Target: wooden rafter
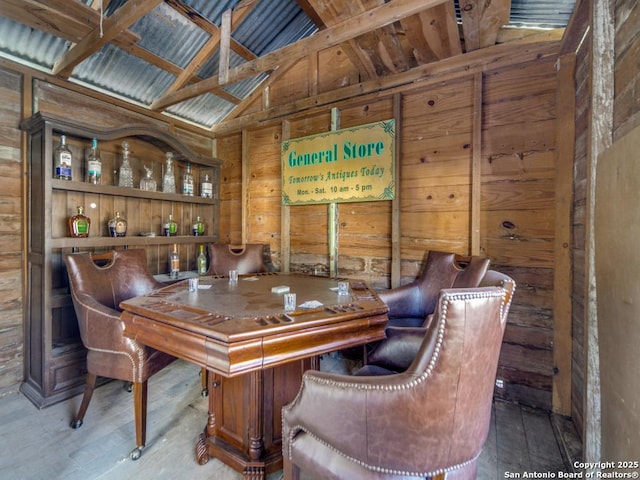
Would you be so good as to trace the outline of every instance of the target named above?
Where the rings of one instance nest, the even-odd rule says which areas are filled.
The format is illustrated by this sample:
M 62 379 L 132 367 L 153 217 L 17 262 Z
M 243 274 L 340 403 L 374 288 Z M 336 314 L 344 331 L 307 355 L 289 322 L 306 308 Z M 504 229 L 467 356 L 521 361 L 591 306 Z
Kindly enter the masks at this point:
M 322 31 L 288 46 L 283 47 L 264 56 L 229 70 L 229 82 L 235 82 L 265 72 L 272 70 L 282 63 L 298 59 L 320 50 L 337 45 L 349 39 L 370 31 L 390 24 L 403 18 L 439 4 L 446 0 L 395 0 L 355 16 L 335 26 Z M 219 86 L 218 77 L 210 77 L 194 85 L 187 86 L 175 92 L 165 95 L 153 103 L 151 108 L 155 110 L 161 110 L 169 106 L 206 93 Z
M 497 35 L 500 28 L 509 22 L 510 11 L 511 7 L 511 0 L 461 0 L 460 7 L 465 43 L 465 50 L 468 52 L 489 46 L 495 44 Z
M 76 66 L 128 28 L 136 21 L 164 0 L 130 0 L 105 20 L 102 30 L 98 29 L 92 29 L 80 42 L 75 45 L 60 59 L 56 63 L 53 68 L 53 74 L 68 77 Z

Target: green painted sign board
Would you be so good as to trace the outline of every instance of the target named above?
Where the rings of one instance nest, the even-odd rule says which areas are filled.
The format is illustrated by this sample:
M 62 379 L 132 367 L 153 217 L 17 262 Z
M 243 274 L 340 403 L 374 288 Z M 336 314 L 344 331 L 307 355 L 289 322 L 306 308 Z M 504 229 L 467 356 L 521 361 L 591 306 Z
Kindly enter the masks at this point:
M 282 177 L 282 205 L 292 205 L 392 200 L 395 196 L 395 121 L 391 119 L 351 128 L 323 133 L 282 142 L 281 147 Z

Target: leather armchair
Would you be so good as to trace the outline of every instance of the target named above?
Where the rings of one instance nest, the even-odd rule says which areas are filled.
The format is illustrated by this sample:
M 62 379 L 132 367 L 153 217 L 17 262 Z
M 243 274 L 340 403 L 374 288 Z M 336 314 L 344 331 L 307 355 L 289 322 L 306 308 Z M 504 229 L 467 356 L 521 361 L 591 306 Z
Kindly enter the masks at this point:
M 264 257 L 264 245 L 260 244 L 249 244 L 234 246 L 227 244 L 212 244 L 209 244 L 209 264 L 208 275 L 228 275 L 230 270 L 237 270 L 239 274 L 259 273 L 271 271 L 273 270 L 272 266 L 266 263 Z
M 442 290 L 438 298 L 432 325 L 425 330 L 417 354 L 406 371 L 385 376 L 352 376 L 312 371 L 304 373 L 300 390 L 295 400 L 283 408 L 283 445 L 284 479 L 289 480 L 298 479 L 302 470 L 313 478 L 358 480 L 416 478 L 432 477 L 438 475 L 459 479 L 476 479 L 477 460 L 488 434 L 496 370 L 514 282 L 504 275 L 505 286 Z
M 387 338 L 378 343 L 367 355 L 367 364 L 353 374 L 358 375 L 385 375 L 404 371 L 408 368 L 418 352 L 423 339 L 430 325 L 427 321 L 424 327 L 390 327 L 386 329 Z M 478 286 L 482 287 L 495 286 L 504 288 L 507 294 L 507 302 L 509 305 L 515 288 L 515 284 L 511 278 L 499 272 L 489 269 Z
M 140 249 L 135 250 L 113 251 L 103 255 L 93 256 L 89 253 L 77 253 L 65 255 L 71 295 L 79 325 L 82 342 L 87 349 L 87 376 L 83 399 L 71 426 L 78 429 L 81 425 L 96 385 L 97 376 L 133 382 L 136 447 L 130 454 L 133 461 L 139 458 L 146 441 L 147 381 L 154 374 L 175 360 L 174 357 L 140 344 L 134 340 L 123 335 L 124 325 L 120 318 L 119 302 L 165 286 L 157 281 L 148 273 L 145 250 Z M 95 261 L 101 261 L 102 266 L 97 265 Z
M 477 286 L 488 269 L 490 261 L 487 257 L 473 256 L 464 258 L 449 252 L 429 251 L 424 269 L 420 276 L 408 284 L 389 290 L 378 292 L 379 297 L 389 306 L 389 327 L 421 327 L 429 315 L 433 313 L 440 291 L 449 288 L 469 288 Z

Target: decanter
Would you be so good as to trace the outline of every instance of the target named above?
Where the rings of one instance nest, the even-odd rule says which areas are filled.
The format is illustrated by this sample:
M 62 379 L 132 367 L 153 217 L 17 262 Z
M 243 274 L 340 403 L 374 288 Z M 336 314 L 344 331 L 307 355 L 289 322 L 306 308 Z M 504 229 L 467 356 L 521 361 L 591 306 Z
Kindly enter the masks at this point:
M 133 188 L 133 172 L 130 164 L 129 155 L 129 143 L 125 141 L 122 143 L 123 151 L 123 161 L 119 171 L 119 187 L 128 187 Z
M 166 152 L 166 169 L 164 174 L 163 179 L 162 191 L 166 193 L 176 193 L 175 184 L 175 179 L 173 167 L 173 152 Z
M 140 182 L 140 189 L 147 191 L 157 191 L 157 183 L 153 176 L 153 168 L 145 165 L 144 168 L 146 172 L 145 177 L 142 178 Z
M 73 216 L 68 219 L 70 233 L 71 237 L 82 238 L 89 236 L 90 222 L 90 218 L 84 215 L 84 206 L 77 206 L 77 213 Z
M 108 223 L 108 227 L 109 233 L 111 237 L 122 237 L 126 236 L 127 228 L 127 223 L 126 219 L 122 216 L 120 212 L 116 212 L 115 217 L 111 219 Z
M 72 154 L 66 142 L 66 135 L 61 135 L 60 140 L 60 144 L 54 149 L 54 175 L 56 179 L 72 180 Z
M 163 229 L 163 235 L 166 236 L 175 236 L 177 235 L 178 225 L 173 218 L 173 214 L 169 214 L 168 219 L 165 223 Z
M 95 137 L 92 141 L 92 146 L 88 153 L 87 158 L 86 179 L 88 183 L 96 184 L 96 185 L 101 183 L 102 162 L 97 149 L 97 140 Z
M 183 180 L 182 185 L 183 189 L 182 194 L 188 196 L 194 196 L 194 178 L 192 172 L 191 174 L 191 169 L 190 164 L 187 164 L 185 173 L 183 175 Z
M 205 231 L 205 225 L 200 216 L 197 216 L 196 221 L 193 223 L 192 228 L 192 235 L 195 236 L 200 236 L 204 235 Z

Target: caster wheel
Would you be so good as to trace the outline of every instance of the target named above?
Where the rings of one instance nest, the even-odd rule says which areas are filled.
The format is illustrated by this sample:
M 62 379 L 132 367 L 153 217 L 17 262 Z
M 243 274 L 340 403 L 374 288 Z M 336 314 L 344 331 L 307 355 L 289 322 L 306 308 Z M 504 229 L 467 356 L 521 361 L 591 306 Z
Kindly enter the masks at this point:
M 125 382 L 124 387 L 123 387 L 127 392 L 131 393 L 133 389 L 133 384 L 130 382 Z
M 80 428 L 82 426 L 83 422 L 82 420 L 73 420 L 70 425 L 71 428 L 76 429 Z
M 207 397 L 208 395 L 208 390 L 209 389 L 206 388 L 202 389 L 201 394 L 202 397 Z
M 140 458 L 142 451 L 142 449 L 138 447 L 131 451 L 130 456 L 131 460 L 134 461 L 138 460 Z

